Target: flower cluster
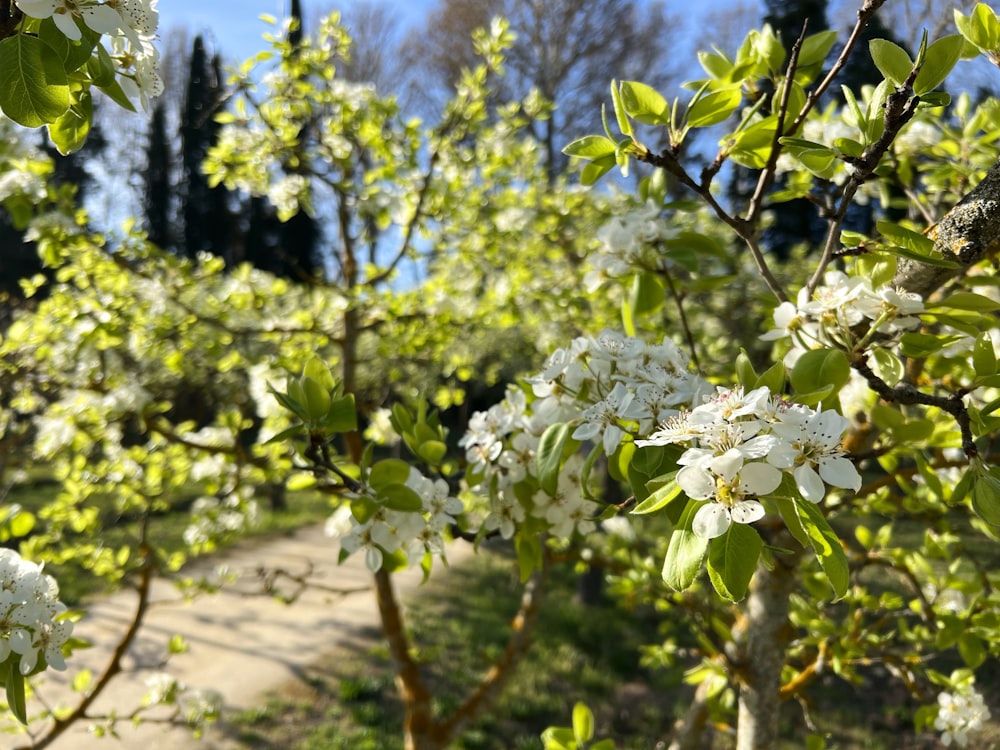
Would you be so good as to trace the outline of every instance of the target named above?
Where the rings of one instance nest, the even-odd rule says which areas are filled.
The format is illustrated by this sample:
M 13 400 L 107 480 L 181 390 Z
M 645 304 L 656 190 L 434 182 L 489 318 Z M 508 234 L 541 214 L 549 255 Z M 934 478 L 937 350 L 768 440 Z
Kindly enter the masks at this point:
M 811 296 L 805 287 L 799 291 L 796 303 L 784 302 L 776 308 L 773 316 L 776 328 L 762 335 L 763 340 L 774 340 L 791 336 L 797 346 L 791 353 L 793 359 L 800 351 L 821 347 L 829 347 L 853 350 L 856 343 L 853 328 L 868 320 L 870 330 L 891 333 L 914 328 L 920 324 L 918 315 L 924 312 L 923 300 L 919 295 L 886 286 L 873 288 L 870 279 L 860 276 L 850 276 L 835 270 L 825 273 L 824 282 Z
M 594 270 L 588 273 L 584 281 L 587 288 L 592 291 L 597 288 L 607 279 L 619 278 L 640 269 L 651 270 L 659 268 L 663 261 L 662 250 L 659 246 L 662 241 L 673 236 L 674 231 L 670 223 L 663 220 L 661 207 L 651 201 L 645 205 L 628 212 L 613 217 L 598 231 L 597 238 L 600 243 L 597 254 L 593 256 Z
M 16 0 L 17 7 L 27 16 L 39 19 L 51 18 L 59 31 L 71 41 L 79 41 L 82 36 L 78 21 L 96 33 L 109 36 L 112 58 L 116 64 L 120 84 L 126 95 L 140 103 L 144 110 L 148 108 L 148 99 L 162 93 L 163 84 L 159 74 L 159 52 L 153 43 L 158 23 L 157 0 Z
M 154 706 L 158 705 L 175 706 L 183 715 L 189 726 L 199 728 L 205 724 L 217 721 L 221 715 L 224 699 L 219 691 L 212 689 L 199 690 L 190 688 L 178 679 L 166 672 L 157 672 L 148 676 L 145 681 L 147 692 L 142 701 L 144 706 Z
M 949 747 L 953 743 L 960 747 L 966 747 L 968 743 L 968 735 L 982 729 L 985 722 L 990 719 L 991 714 L 984 702 L 982 695 L 971 689 L 963 693 L 941 693 L 938 697 L 938 714 L 934 724 L 935 729 L 942 732 L 942 743 Z
M 327 522 L 326 531 L 328 536 L 339 538 L 342 551 L 348 555 L 364 549 L 366 566 L 374 573 L 382 568 L 385 554 L 403 553 L 408 560 L 422 557 L 426 552 L 444 558 L 444 531 L 456 522 L 456 516 L 465 510 L 462 501 L 450 495 L 449 485 L 443 479 L 431 480 L 412 467 L 404 485 L 417 493 L 423 502 L 420 512 L 399 511 L 381 505 L 363 522 L 359 522 L 349 505 L 342 505 Z
M 689 371 L 686 356 L 670 341 L 653 345 L 606 330 L 594 338 L 581 337 L 551 355 L 544 371 L 529 379 L 534 398 L 529 406 L 525 392 L 510 388 L 504 401 L 474 415 L 461 442 L 472 474 L 489 494 L 490 506 L 483 526 L 489 531 L 497 529 L 507 539 L 528 515 L 545 520 L 554 534 L 562 536 L 593 531 L 597 504 L 585 498 L 582 459 L 571 457 L 561 473 L 554 496 L 523 480 L 533 478 L 538 444 L 547 427 L 560 423 L 574 423 L 573 439 L 599 444 L 607 455 L 613 454 L 627 435 L 639 438 L 710 391 L 707 383 Z
M 228 494 L 221 498 L 213 496 L 204 496 L 195 500 L 191 509 L 192 523 L 184 530 L 183 539 L 187 545 L 194 548 L 212 545 L 219 540 L 248 531 L 257 525 L 259 513 L 258 505 L 255 500 L 241 497 L 242 487 L 239 491 Z
M 58 598 L 58 586 L 53 578 L 43 573 L 41 566 L 24 560 L 13 550 L 0 548 L 0 664 L 12 658 L 19 659 L 19 671 L 26 676 L 37 671 L 40 657 L 48 666 L 61 671 L 67 667 L 62 650 L 72 632 L 73 622 L 62 615 L 68 609 Z
M 702 538 L 714 538 L 725 534 L 732 522 L 751 523 L 764 517 L 765 509 L 758 498 L 776 492 L 784 474 L 791 474 L 801 497 L 816 504 L 824 497 L 826 485 L 858 491 L 861 483 L 860 474 L 839 448 L 841 439 L 850 422 L 834 410 L 820 411 L 773 396 L 768 388 L 762 387 L 747 392 L 741 387 L 731 389 L 718 389 L 717 395 L 703 404 L 670 419 L 648 439 L 636 441 L 638 446 L 676 444 L 689 446 L 678 461 L 677 483 L 690 499 L 710 501 L 698 509 L 692 524 L 693 533 Z

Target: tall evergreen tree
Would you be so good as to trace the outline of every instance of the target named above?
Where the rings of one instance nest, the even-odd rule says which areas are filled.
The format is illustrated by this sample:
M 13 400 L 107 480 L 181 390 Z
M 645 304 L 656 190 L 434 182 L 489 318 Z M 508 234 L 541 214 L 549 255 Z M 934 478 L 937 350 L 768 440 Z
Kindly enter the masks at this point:
M 827 0 L 766 0 L 764 22 L 770 25 L 779 36 L 786 50 L 790 49 L 802 31 L 804 23 L 808 22 L 807 34 L 814 34 L 828 29 L 829 25 L 826 16 Z
M 804 198 L 779 204 L 775 223 L 767 229 L 762 238 L 764 246 L 782 257 L 787 257 L 793 247 L 805 241 L 814 247 L 822 240 L 826 224 L 817 216 L 814 205 L 808 200 Z M 786 50 L 790 50 L 806 24 L 806 33 L 810 35 L 829 29 L 826 14 L 827 0 L 766 0 L 766 11 L 764 22 L 770 25 L 780 39 Z M 782 181 L 777 180 L 774 189 L 781 189 Z
M 320 269 L 319 247 L 322 237 L 322 232 L 316 220 L 304 211 L 300 211 L 281 226 L 279 257 L 274 260 L 275 272 L 292 279 L 303 281 L 315 279 Z M 296 50 L 302 41 L 305 30 L 300 0 L 291 0 L 290 15 L 296 21 L 289 36 L 289 41 Z M 311 133 L 305 132 L 300 134 L 300 140 L 304 141 L 312 137 Z
M 202 38 L 199 34 L 194 41 L 190 62 L 190 70 L 185 101 L 180 123 L 182 174 L 183 178 L 180 192 L 183 233 L 180 251 L 191 258 L 200 251 L 207 251 L 226 257 L 228 250 L 227 236 L 231 221 L 223 186 L 211 188 L 200 167 L 210 147 L 215 141 L 220 126 L 214 121 L 214 115 L 223 97 L 223 92 L 217 59 L 210 61 Z
M 149 239 L 161 248 L 170 249 L 174 248 L 174 234 L 171 219 L 172 188 L 170 176 L 173 159 L 166 128 L 166 114 L 163 102 L 158 102 L 153 108 L 150 122 L 147 149 L 147 163 L 144 175 L 144 212 Z

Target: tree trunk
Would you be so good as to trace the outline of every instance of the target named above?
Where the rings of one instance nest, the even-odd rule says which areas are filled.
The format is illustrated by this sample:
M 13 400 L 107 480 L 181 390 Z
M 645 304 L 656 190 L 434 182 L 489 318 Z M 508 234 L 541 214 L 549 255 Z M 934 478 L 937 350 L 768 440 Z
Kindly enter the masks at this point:
M 779 730 L 781 672 L 793 631 L 789 623 L 789 599 L 797 584 L 796 572 L 802 552 L 790 554 L 776 554 L 771 570 L 760 564 L 754 577 L 745 606 L 745 619 L 740 622 L 735 633 L 734 653 L 731 660 L 740 680 L 739 706 L 736 750 L 770 750 L 777 746 Z M 796 545 L 787 533 L 777 535 L 776 546 L 788 549 Z

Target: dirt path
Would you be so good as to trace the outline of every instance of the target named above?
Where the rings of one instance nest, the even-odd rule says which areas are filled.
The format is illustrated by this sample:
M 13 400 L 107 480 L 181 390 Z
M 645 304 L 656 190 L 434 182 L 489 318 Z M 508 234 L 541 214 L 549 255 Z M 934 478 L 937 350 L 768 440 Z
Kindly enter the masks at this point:
M 264 693 L 288 686 L 300 678 L 302 668 L 334 649 L 370 647 L 380 636 L 376 604 L 362 555 L 356 555 L 341 566 L 336 565 L 336 544 L 324 536 L 320 525 L 268 542 L 247 542 L 195 570 L 198 574 L 224 563 L 231 572 L 241 574 L 240 582 L 218 594 L 203 596 L 188 604 L 167 581 L 156 581 L 145 625 L 125 660 L 125 667 L 90 711 L 91 715 L 115 708 L 121 716 L 135 709 L 147 692 L 146 677 L 165 670 L 191 688 L 212 688 L 222 693 L 226 713 L 261 704 Z M 42 686 L 42 695 L 50 702 L 66 702 L 68 680 L 81 669 L 101 670 L 135 609 L 135 592 L 124 592 L 92 605 L 74 632 L 96 647 L 76 653 L 65 676 L 57 674 Z M 118 724 L 120 740 L 95 738 L 81 722 L 49 746 L 52 750 L 229 750 L 240 745 L 222 738 L 218 729 L 209 729 L 201 743 L 193 740 L 189 731 L 160 724 L 145 724 L 135 729 L 126 719 Z M 290 607 L 267 596 L 247 596 L 245 592 L 260 590 L 255 570 L 281 568 L 297 574 L 304 572 L 313 564 L 310 578 L 328 587 L 360 590 L 343 596 L 311 588 Z M 395 577 L 400 596 L 410 595 L 419 585 L 422 575 L 417 567 Z M 190 648 L 162 665 L 170 637 L 176 633 L 182 635 Z M 472 553 L 468 545 L 453 545 L 448 558 L 453 563 Z M 9 737 L 0 741 L 3 747 L 30 746 L 30 741 Z

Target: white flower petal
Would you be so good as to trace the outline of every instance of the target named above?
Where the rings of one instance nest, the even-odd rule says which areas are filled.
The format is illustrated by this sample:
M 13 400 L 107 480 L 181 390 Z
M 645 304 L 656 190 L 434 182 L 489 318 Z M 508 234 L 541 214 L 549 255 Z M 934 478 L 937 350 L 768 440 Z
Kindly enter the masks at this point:
M 842 456 L 831 456 L 821 460 L 819 464 L 819 474 L 826 483 L 836 487 L 858 491 L 861 486 L 861 477 L 853 463 L 848 459 Z
M 730 510 L 731 519 L 735 522 L 745 524 L 749 524 L 761 519 L 765 514 L 765 510 L 762 504 L 755 500 L 744 500 L 735 504 Z
M 752 463 L 744 465 L 739 475 L 740 489 L 747 494 L 760 495 L 766 495 L 774 491 L 780 485 L 782 477 L 781 472 L 771 465 L 764 463 Z
M 62 34 L 72 41 L 77 41 L 81 39 L 82 33 L 71 15 L 67 13 L 54 13 L 52 17 L 55 24 Z
M 716 488 L 714 477 L 705 469 L 695 466 L 686 466 L 679 470 L 676 476 L 677 483 L 689 498 L 699 500 L 714 497 Z
M 744 458 L 740 451 L 734 448 L 731 448 L 721 455 L 716 457 L 711 461 L 710 466 L 712 471 L 723 478 L 727 483 L 732 481 L 740 471 L 743 466 Z
M 370 546 L 366 549 L 365 556 L 366 567 L 373 573 L 377 572 L 382 567 L 383 559 L 382 551 L 377 546 Z
M 825 487 L 821 478 L 810 465 L 805 464 L 796 468 L 793 473 L 797 485 L 800 492 L 805 500 L 815 503 L 821 501 L 825 493 Z
M 731 524 L 730 511 L 723 505 L 716 502 L 711 502 L 698 509 L 692 523 L 692 529 L 696 536 L 707 539 L 712 539 L 724 535 Z

